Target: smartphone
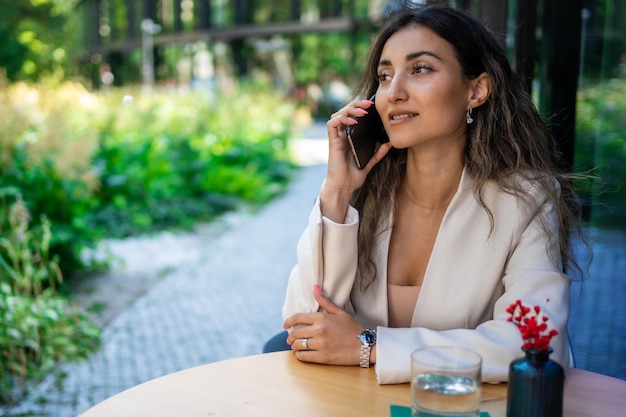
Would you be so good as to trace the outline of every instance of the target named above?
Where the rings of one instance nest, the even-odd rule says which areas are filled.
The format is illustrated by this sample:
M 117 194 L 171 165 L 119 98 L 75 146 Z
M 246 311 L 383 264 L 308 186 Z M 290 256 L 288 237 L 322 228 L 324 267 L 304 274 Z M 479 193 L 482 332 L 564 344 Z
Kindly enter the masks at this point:
M 359 169 L 363 169 L 373 156 L 377 148 L 377 144 L 381 144 L 389 141 L 388 137 L 384 129 L 382 121 L 374 104 L 367 109 L 368 114 L 357 118 L 358 124 L 348 126 L 346 130 L 347 135 L 350 146 L 357 165 Z M 375 96 L 374 96 L 369 101 L 375 102 Z

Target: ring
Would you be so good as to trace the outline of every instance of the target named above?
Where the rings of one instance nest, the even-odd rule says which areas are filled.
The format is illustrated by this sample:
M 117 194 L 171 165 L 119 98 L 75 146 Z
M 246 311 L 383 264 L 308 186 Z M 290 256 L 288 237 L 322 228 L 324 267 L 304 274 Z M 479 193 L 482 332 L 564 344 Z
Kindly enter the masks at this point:
M 309 350 L 308 343 L 309 338 L 308 340 L 308 338 L 304 338 L 303 340 L 302 338 L 302 345 L 303 349 L 308 351 Z

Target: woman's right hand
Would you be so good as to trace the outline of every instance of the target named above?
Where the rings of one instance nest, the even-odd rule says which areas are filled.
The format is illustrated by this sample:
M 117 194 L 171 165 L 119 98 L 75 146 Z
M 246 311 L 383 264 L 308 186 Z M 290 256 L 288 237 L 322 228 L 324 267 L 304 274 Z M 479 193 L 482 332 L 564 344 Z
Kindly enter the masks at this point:
M 373 157 L 363 169 L 359 169 L 347 148 L 349 147 L 346 130 L 349 125 L 358 124 L 356 118 L 364 116 L 374 103 L 369 100 L 357 100 L 350 103 L 332 115 L 327 124 L 329 143 L 328 170 L 325 182 L 320 195 L 322 214 L 337 223 L 343 223 L 351 195 L 357 188 L 361 187 L 370 171 L 388 152 L 391 147 L 390 141 L 381 145 Z

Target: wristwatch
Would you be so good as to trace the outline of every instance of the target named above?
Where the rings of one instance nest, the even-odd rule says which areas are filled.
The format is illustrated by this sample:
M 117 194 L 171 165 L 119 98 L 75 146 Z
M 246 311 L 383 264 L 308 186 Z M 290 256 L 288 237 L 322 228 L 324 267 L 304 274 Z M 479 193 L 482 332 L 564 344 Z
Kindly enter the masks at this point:
M 364 368 L 370 368 L 370 361 L 371 347 L 376 343 L 377 335 L 375 330 L 370 329 L 366 329 L 358 335 L 358 337 L 362 344 L 361 348 L 360 359 L 360 366 Z

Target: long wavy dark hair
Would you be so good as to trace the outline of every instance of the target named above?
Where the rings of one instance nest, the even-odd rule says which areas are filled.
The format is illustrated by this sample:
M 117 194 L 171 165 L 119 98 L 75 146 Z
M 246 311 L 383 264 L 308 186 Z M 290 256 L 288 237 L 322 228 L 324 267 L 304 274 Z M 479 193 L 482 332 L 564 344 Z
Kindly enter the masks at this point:
M 554 204 L 558 216 L 559 230 L 556 237 L 544 217 L 542 226 L 548 237 L 548 245 L 558 238 L 561 258 L 553 261 L 565 271 L 583 272 L 572 253 L 573 235 L 578 237 L 590 248 L 580 229 L 580 203 L 573 186 L 575 176 L 561 169 L 564 165 L 548 127 L 537 110 L 521 78 L 515 74 L 498 39 L 470 13 L 450 6 L 441 4 L 428 6 L 403 6 L 391 14 L 378 34 L 371 49 L 362 81 L 357 86 L 356 95 L 369 98 L 378 88 L 377 69 L 383 48 L 388 39 L 399 30 L 412 25 L 426 27 L 451 44 L 465 76 L 471 80 L 485 72 L 490 76 L 492 88 L 490 95 L 485 103 L 473 111 L 474 124 L 468 125 L 466 146 L 464 154 L 465 168 L 474 180 L 474 195 L 489 216 L 493 230 L 495 217 L 483 199 L 483 191 L 487 182 L 494 182 L 504 191 L 513 195 L 527 208 L 531 207 L 530 197 L 520 185 L 522 179 L 538 185 Z M 361 220 L 358 241 L 359 252 L 358 269 L 361 288 L 367 288 L 376 277 L 376 266 L 371 259 L 377 238 L 393 209 L 394 196 L 405 175 L 407 149 L 392 149 L 389 154 L 371 171 L 362 187 L 354 192 L 351 203 L 360 213 Z

